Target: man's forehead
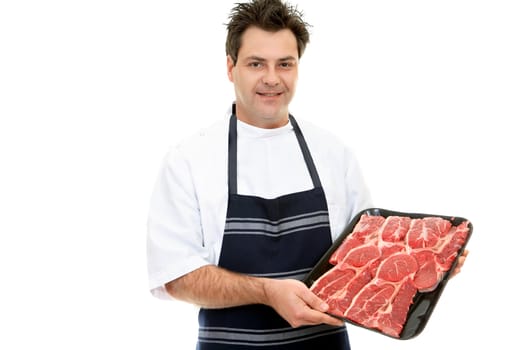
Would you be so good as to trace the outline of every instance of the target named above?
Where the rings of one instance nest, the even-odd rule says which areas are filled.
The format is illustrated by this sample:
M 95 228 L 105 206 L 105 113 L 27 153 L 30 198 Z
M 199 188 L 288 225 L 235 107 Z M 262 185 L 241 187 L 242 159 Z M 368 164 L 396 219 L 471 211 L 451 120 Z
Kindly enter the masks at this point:
M 296 38 L 292 31 L 288 29 L 284 29 L 277 31 L 268 31 L 255 27 L 249 27 L 243 34 L 239 51 L 239 58 L 256 57 L 266 60 L 281 60 L 285 59 L 298 58 L 298 47 Z

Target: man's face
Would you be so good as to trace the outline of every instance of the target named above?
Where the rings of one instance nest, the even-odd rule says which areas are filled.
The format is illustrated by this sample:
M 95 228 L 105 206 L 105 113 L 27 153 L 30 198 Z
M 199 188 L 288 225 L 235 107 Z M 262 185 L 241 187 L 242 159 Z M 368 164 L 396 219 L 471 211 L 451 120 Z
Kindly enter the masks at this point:
M 236 98 L 236 114 L 239 119 L 252 125 L 264 128 L 273 128 L 285 125 L 288 120 L 288 106 L 294 95 L 298 74 L 298 66 L 299 62 L 297 42 L 295 37 L 289 29 L 282 30 L 275 32 L 268 32 L 256 27 L 249 27 L 243 34 L 236 66 L 229 55 L 227 65 L 229 79 L 234 83 Z

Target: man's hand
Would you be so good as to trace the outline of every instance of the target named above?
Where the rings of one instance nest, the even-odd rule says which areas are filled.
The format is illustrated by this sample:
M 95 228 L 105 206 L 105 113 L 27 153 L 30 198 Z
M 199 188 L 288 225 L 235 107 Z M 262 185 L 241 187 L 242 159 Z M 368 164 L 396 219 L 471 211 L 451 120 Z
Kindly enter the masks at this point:
M 456 276 L 461 270 L 462 266 L 463 266 L 467 256 L 468 256 L 469 251 L 466 249 L 465 249 L 462 254 L 458 259 L 458 262 L 454 270 L 452 271 L 451 276 L 452 277 Z
M 267 279 L 264 283 L 264 287 L 266 298 L 266 304 L 273 308 L 293 327 L 319 324 L 323 323 L 335 326 L 341 326 L 345 323 L 338 319 L 325 314 L 329 306 L 325 303 L 306 287 L 302 282 L 295 280 L 279 280 Z

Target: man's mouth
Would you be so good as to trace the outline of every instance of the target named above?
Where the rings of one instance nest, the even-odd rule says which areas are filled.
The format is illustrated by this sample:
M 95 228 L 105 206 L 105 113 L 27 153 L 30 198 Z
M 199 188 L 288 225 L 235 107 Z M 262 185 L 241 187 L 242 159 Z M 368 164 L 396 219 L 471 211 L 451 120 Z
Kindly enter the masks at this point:
M 269 97 L 273 97 L 278 96 L 282 94 L 282 92 L 257 92 L 257 94 L 262 96 Z

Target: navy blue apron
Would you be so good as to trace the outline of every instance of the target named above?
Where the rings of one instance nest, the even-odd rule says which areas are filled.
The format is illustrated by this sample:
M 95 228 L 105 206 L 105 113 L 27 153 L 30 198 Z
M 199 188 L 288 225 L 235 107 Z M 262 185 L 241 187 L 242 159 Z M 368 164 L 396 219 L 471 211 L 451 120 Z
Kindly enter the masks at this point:
M 237 121 L 234 104 L 230 121 L 228 167 L 229 195 L 225 231 L 218 265 L 232 271 L 259 277 L 303 279 L 332 244 L 326 200 L 316 168 L 303 136 L 293 116 L 289 116 L 314 186 L 312 190 L 289 194 L 273 199 L 266 199 L 254 196 L 241 195 L 237 193 Z M 199 313 L 199 326 L 198 350 L 239 350 L 243 349 L 290 350 L 320 349 L 343 350 L 351 349 L 345 327 L 335 327 L 326 324 L 293 328 L 270 307 L 263 305 L 247 305 L 223 309 L 201 309 Z

